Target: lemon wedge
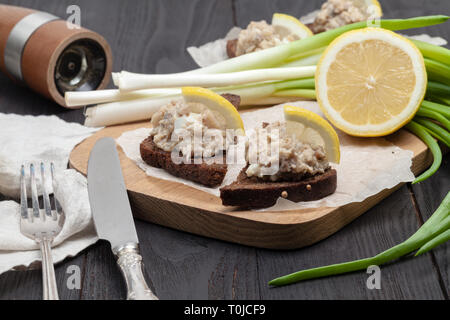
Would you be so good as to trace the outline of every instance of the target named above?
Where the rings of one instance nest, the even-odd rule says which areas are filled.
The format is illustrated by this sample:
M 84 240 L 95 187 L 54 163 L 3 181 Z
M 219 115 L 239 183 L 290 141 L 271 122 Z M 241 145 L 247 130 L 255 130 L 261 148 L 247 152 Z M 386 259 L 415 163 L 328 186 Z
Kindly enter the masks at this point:
M 418 109 L 424 97 L 427 85 L 427 76 L 423 56 L 414 44 L 409 40 L 390 31 L 379 28 L 367 28 L 348 32 L 335 39 L 328 47 L 322 56 L 317 66 L 315 79 L 317 100 L 320 107 L 330 121 L 338 128 L 351 135 L 360 136 L 382 136 L 392 133 L 410 121 Z
M 286 126 L 288 134 L 293 135 L 300 141 L 314 145 L 318 145 L 323 147 L 326 155 L 326 159 L 330 162 L 339 163 L 340 159 L 340 145 L 338 135 L 334 129 L 325 119 L 313 112 L 303 108 L 288 105 L 284 107 L 284 115 L 286 122 Z
M 238 130 L 238 134 L 244 134 L 244 125 L 239 113 L 235 107 L 226 99 L 220 95 L 210 90 L 204 88 L 198 87 L 182 87 L 182 95 L 185 101 L 188 102 L 202 103 L 203 104 L 212 111 L 221 115 L 225 120 L 226 125 L 226 129 L 233 129 Z
M 283 37 L 285 37 L 289 35 L 293 35 L 299 40 L 313 35 L 312 31 L 306 26 L 302 23 L 296 18 L 287 14 L 275 13 L 272 18 L 272 22 L 271 23 L 277 33 Z
M 382 9 L 380 3 L 376 0 L 350 0 L 354 5 L 360 9 L 362 13 L 366 14 L 370 17 L 381 17 L 383 13 L 382 14 Z

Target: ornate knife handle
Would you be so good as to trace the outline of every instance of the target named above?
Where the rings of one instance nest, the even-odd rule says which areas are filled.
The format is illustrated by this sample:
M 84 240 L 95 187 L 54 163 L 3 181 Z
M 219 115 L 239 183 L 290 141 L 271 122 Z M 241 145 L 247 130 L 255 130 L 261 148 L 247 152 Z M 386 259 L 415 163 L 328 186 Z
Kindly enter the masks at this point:
M 117 262 L 125 279 L 127 287 L 127 300 L 158 300 L 158 298 L 152 293 L 145 280 L 142 270 L 142 257 L 139 253 L 138 248 L 136 244 L 128 244 L 115 250 L 116 255 L 118 259 Z

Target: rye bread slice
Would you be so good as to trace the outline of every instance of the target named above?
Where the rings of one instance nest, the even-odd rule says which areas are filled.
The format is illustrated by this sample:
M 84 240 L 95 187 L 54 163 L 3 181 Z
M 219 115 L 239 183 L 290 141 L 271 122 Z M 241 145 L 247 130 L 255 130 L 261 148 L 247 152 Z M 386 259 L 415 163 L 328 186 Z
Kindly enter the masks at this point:
M 227 54 L 229 58 L 233 58 L 236 57 L 237 44 L 238 40 L 238 39 L 227 40 L 226 48 Z
M 171 159 L 171 152 L 165 151 L 159 148 L 153 141 L 153 137 L 151 136 L 140 143 L 140 153 L 144 162 L 151 166 L 164 169 L 171 174 L 209 187 L 216 187 L 221 184 L 227 171 L 227 165 L 214 163 L 208 164 L 204 162 L 200 164 L 188 163 L 175 164 Z
M 150 136 L 140 143 L 140 154 L 144 162 L 151 166 L 164 169 L 171 174 L 209 187 L 217 187 L 222 183 L 227 171 L 227 166 L 225 163 L 225 159 L 222 160 L 223 164 L 217 163 L 208 163 L 204 161 L 200 164 L 190 163 L 175 164 L 171 159 L 171 152 L 165 151 L 159 148 L 154 142 L 152 136 Z M 240 104 L 240 96 L 226 93 L 221 95 L 233 104 L 237 109 Z
M 235 206 L 243 208 L 261 208 L 273 206 L 279 197 L 285 198 L 295 202 L 317 200 L 331 194 L 336 190 L 337 182 L 337 174 L 335 169 L 329 169 L 322 174 L 318 175 L 299 181 L 291 181 L 273 182 L 247 177 L 245 171 L 245 167 L 240 173 L 236 181 L 229 185 L 225 186 L 220 189 L 220 196 L 222 200 L 222 204 L 226 206 Z

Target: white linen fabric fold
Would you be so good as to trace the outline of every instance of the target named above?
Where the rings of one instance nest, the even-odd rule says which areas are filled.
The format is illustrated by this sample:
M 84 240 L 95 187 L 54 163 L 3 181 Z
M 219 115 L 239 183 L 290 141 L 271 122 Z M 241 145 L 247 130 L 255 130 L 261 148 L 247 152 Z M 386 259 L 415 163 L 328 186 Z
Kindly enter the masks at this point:
M 76 145 L 100 128 L 86 128 L 76 123 L 68 123 L 54 116 L 24 116 L 12 114 L 0 114 L 0 193 L 18 201 L 10 200 L 0 202 L 0 274 L 6 271 L 20 266 L 26 267 L 41 259 L 41 255 L 35 242 L 20 233 L 20 216 L 18 199 L 20 192 L 20 166 L 25 163 L 27 170 L 30 163 L 34 163 L 38 167 L 42 161 L 48 170 L 51 161 L 55 166 L 55 191 L 52 187 L 51 179 L 47 179 L 49 190 L 54 192 L 65 214 L 65 223 L 60 233 L 55 239 L 52 250 L 54 262 L 58 262 L 69 256 L 73 256 L 98 240 L 93 225 L 87 190 L 87 182 L 84 176 L 72 169 L 67 169 L 68 160 L 71 151 Z M 37 174 L 38 186 L 40 185 L 40 174 Z M 26 169 L 27 179 L 29 175 Z

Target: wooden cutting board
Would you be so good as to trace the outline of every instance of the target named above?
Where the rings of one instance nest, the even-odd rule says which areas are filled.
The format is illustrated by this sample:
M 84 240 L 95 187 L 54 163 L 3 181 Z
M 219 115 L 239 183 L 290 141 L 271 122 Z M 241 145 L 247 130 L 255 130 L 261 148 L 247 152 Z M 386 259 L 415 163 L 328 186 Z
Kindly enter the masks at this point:
M 274 211 L 257 212 L 253 211 L 244 211 L 222 206 L 220 199 L 212 195 L 185 185 L 147 176 L 136 164 L 126 157 L 121 148 L 118 147 L 124 177 L 135 217 L 157 224 L 200 235 L 257 247 L 279 249 L 292 249 L 310 245 L 329 236 L 356 218 L 400 187 L 399 185 L 392 189 L 385 190 L 359 203 L 353 203 L 335 208 L 320 208 L 278 212 Z M 108 136 L 118 138 L 123 132 L 150 125 L 146 122 L 108 127 L 101 130 L 75 147 L 70 156 L 70 166 L 86 175 L 89 154 L 97 139 Z M 414 152 L 412 171 L 417 175 L 430 165 L 432 157 L 425 144 L 415 136 L 404 129 L 386 138 L 398 146 Z

